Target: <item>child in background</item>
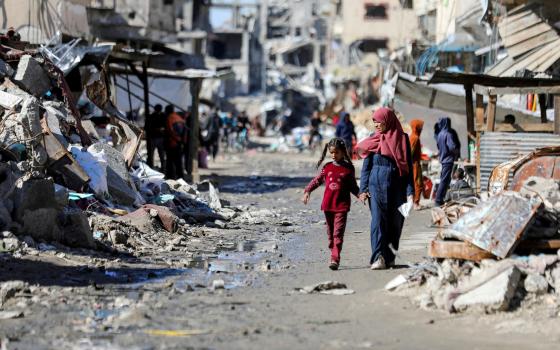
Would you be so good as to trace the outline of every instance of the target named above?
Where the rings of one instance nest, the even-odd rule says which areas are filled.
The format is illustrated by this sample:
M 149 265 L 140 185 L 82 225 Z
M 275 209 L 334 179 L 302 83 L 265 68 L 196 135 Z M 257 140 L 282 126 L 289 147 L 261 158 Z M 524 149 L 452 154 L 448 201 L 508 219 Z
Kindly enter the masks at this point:
M 340 263 L 340 255 L 342 247 L 347 218 L 347 214 L 350 210 L 351 198 L 350 194 L 354 194 L 357 197 L 359 190 L 355 177 L 355 170 L 347 150 L 345 141 L 340 138 L 332 138 L 325 146 L 317 166 L 318 169 L 323 162 L 328 151 L 331 157 L 332 161 L 324 165 L 321 171 L 308 185 L 304 191 L 304 195 L 302 200 L 304 204 L 309 203 L 310 193 L 324 183 L 326 184 L 321 207 L 325 214 L 331 259 L 329 266 L 330 270 L 337 270 Z

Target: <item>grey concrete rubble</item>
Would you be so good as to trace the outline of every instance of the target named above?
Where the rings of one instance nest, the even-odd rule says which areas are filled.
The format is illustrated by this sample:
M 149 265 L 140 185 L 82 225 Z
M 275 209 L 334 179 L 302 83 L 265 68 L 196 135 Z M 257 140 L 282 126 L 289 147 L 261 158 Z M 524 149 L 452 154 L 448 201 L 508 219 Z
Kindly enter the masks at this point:
M 13 79 L 15 83 L 19 85 L 23 89 L 37 97 L 39 97 L 46 93 L 52 86 L 50 78 L 41 65 L 36 59 L 29 55 L 24 55 L 19 61 L 16 73 Z
M 389 292 L 409 297 L 420 307 L 426 309 L 439 309 L 451 312 L 481 311 L 487 313 L 510 311 L 521 304 L 520 300 L 533 296 L 537 298 L 542 298 L 548 295 L 560 293 L 560 266 L 557 254 L 541 254 L 524 257 L 514 257 L 498 261 L 492 260 L 483 260 L 477 263 L 473 262 L 448 259 L 438 262 L 433 261 L 415 266 L 408 273 L 399 275 L 388 283 L 385 288 Z
M 128 206 L 134 205 L 139 200 L 140 196 L 137 191 L 136 187 L 126 167 L 124 158 L 122 154 L 114 148 L 104 143 L 96 143 L 91 146 L 92 150 L 99 152 L 104 152 L 107 163 L 107 183 L 109 187 L 109 193 L 116 203 Z

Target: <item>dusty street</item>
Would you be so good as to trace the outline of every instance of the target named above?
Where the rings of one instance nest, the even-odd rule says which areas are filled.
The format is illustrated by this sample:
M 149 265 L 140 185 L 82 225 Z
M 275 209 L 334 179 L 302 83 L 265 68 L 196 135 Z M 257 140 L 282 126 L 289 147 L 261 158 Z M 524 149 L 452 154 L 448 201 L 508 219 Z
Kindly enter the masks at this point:
M 407 268 L 407 264 L 421 261 L 434 231 L 428 227 L 428 211 L 416 213 L 406 224 L 397 268 L 386 271 L 371 271 L 368 267 L 369 251 L 368 212 L 362 204 L 354 202 L 344 245 L 341 270 L 332 272 L 327 267 L 328 257 L 322 214 L 318 209 L 321 193 L 316 191 L 308 208 L 300 203 L 302 188 L 313 173 L 314 158 L 308 156 L 253 154 L 231 156 L 217 167 L 206 171 L 204 175 L 217 183 L 223 198 L 237 205 L 268 209 L 280 216 L 259 224 L 234 226 L 221 230 L 207 229 L 207 236 L 190 237 L 187 246 L 207 240 L 213 244 L 206 254 L 190 259 L 196 262 L 185 268 L 171 268 L 164 266 L 165 259 L 134 259 L 124 256 L 78 257 L 76 253 L 53 252 L 50 258 L 25 256 L 20 259 L 1 256 L 0 281 L 17 279 L 29 283 L 28 291 L 22 296 L 10 299 L 5 309 L 22 312 L 22 317 L 0 321 L 0 338 L 7 349 L 249 349 L 365 348 L 382 349 L 483 349 L 552 348 L 560 339 L 553 331 L 556 321 L 547 315 L 534 316 L 544 319 L 538 328 L 526 322 L 528 315 L 504 314 L 491 316 L 473 313 L 458 315 L 416 309 L 407 298 L 390 295 L 383 290 L 384 284 Z M 300 293 L 294 289 L 329 280 L 345 283 L 355 294 L 342 296 Z M 31 272 L 38 267 L 45 272 L 39 276 Z M 224 280 L 225 289 L 221 289 L 216 280 Z

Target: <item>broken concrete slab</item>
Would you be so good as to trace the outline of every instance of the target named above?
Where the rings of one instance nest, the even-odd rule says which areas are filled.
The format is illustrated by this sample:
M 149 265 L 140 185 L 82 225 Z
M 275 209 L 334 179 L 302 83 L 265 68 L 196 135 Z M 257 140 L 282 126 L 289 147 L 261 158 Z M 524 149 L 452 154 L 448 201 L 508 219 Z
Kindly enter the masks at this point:
M 16 184 L 14 196 L 14 212 L 13 219 L 21 225 L 20 234 L 28 234 L 37 240 L 56 241 L 62 242 L 63 234 L 59 227 L 58 220 L 60 209 L 56 200 L 54 183 L 52 178 L 45 178 L 39 179 L 28 178 L 19 180 Z
M 0 106 L 4 108 L 9 110 L 16 107 L 18 105 L 23 101 L 23 98 L 19 96 L 8 93 L 0 90 Z
M 138 202 L 142 202 L 141 198 L 129 174 L 125 160 L 121 152 L 107 144 L 103 143 L 95 143 L 88 148 L 88 151 L 92 151 L 95 153 L 99 153 L 103 152 L 107 165 L 107 181 L 109 193 L 115 202 L 127 206 L 131 206 Z
M 52 85 L 50 78 L 39 62 L 30 55 L 23 55 L 19 61 L 16 73 L 13 78 L 14 82 L 23 89 L 37 97 L 43 96 L 46 92 L 50 90 Z
M 476 307 L 482 308 L 487 312 L 505 311 L 509 309 L 511 301 L 513 298 L 518 287 L 521 277 L 521 272 L 515 265 L 507 264 L 498 264 L 492 268 L 482 271 L 478 276 L 472 276 L 466 285 L 455 291 L 449 296 L 452 307 L 455 311 L 463 311 L 469 308 Z

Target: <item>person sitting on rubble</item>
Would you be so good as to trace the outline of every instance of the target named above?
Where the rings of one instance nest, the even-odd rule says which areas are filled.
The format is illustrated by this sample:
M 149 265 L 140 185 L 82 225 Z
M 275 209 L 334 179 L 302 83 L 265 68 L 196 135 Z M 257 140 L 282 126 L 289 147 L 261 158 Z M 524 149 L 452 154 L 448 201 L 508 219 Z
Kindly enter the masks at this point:
M 163 172 L 165 169 L 165 149 L 164 140 L 166 124 L 166 118 L 163 112 L 163 108 L 161 104 L 157 104 L 154 108 L 154 110 L 148 117 L 145 122 L 144 131 L 145 131 L 147 147 L 147 165 L 154 168 L 154 154 L 156 149 L 160 160 L 160 168 Z
M 318 169 L 323 162 L 328 151 L 333 162 L 326 163 L 318 174 L 305 188 L 302 200 L 306 206 L 309 201 L 311 192 L 324 183 L 325 187 L 321 208 L 325 215 L 327 226 L 328 242 L 328 246 L 331 251 L 331 258 L 329 266 L 330 270 L 337 270 L 340 263 L 340 255 L 342 247 L 348 212 L 350 211 L 351 202 L 351 198 L 350 194 L 357 196 L 359 190 L 355 176 L 355 170 L 350 156 L 347 152 L 345 141 L 340 138 L 332 138 L 325 146 L 317 166 Z
M 166 123 L 166 149 L 167 153 L 166 168 L 166 177 L 172 179 L 178 179 L 183 177 L 183 171 L 182 152 L 186 131 L 185 121 L 179 114 L 175 113 L 173 104 L 165 107 Z
M 474 195 L 474 191 L 473 190 L 465 179 L 465 172 L 463 168 L 458 168 L 453 174 L 454 183 L 452 183 L 446 195 L 445 201 L 448 202 L 454 200 L 458 200 L 462 198 L 470 197 Z

